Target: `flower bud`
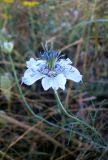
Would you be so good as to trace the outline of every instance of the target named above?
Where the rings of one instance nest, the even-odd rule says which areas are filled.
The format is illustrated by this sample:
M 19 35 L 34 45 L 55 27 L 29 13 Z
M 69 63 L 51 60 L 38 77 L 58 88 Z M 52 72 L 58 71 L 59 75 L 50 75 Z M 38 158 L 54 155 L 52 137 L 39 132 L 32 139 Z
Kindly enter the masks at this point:
M 14 45 L 14 42 L 12 41 L 8 42 L 4 42 L 1 44 L 1 48 L 4 52 L 9 53 L 11 53 L 13 49 Z

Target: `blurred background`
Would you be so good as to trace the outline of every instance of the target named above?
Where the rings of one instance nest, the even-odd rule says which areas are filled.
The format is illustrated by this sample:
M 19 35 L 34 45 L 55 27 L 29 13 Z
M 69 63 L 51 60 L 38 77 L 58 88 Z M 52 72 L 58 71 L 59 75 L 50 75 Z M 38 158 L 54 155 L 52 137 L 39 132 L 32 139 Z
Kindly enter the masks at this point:
M 0 160 L 75 160 L 108 160 L 108 103 L 108 0 L 94 0 L 0 0 L 0 46 L 3 41 L 14 41 L 14 48 L 12 53 L 6 53 L 1 48 L 0 53 L 0 132 Z M 67 82 L 65 91 L 59 90 L 60 99 L 68 111 L 72 114 L 96 129 L 98 135 L 88 128 L 81 124 L 67 117 L 60 112 L 52 89 L 49 89 L 46 93 L 43 89 L 40 81 L 31 86 L 21 85 L 21 80 L 25 70 L 26 70 L 26 62 L 31 57 L 40 57 L 40 54 L 43 50 L 42 46 L 46 41 L 49 45 L 53 42 L 55 50 L 60 50 L 64 55 L 72 60 L 73 66 L 77 67 L 83 76 L 83 83 L 77 84 L 69 81 Z M 29 112 L 28 107 L 37 115 L 35 117 Z

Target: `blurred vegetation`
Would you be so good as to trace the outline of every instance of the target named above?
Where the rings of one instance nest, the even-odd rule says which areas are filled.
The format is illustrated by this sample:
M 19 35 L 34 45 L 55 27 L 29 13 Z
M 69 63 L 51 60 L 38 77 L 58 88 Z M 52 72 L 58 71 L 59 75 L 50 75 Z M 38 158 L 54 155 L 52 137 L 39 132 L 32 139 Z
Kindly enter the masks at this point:
M 0 53 L 0 134 L 0 160 L 69 160 L 73 159 L 78 160 L 108 160 L 108 99 L 108 22 L 108 0 L 51 0 L 0 0 L 0 44 L 4 41 L 12 40 L 15 44 L 13 52 L 11 54 L 5 53 L 1 48 Z M 57 108 L 57 104 L 52 89 L 46 92 L 42 89 L 40 81 L 31 86 L 20 85 L 25 68 L 26 62 L 30 57 L 39 57 L 40 53 L 43 49 L 41 44 L 47 41 L 50 45 L 53 41 L 55 50 L 59 50 L 73 61 L 73 65 L 79 69 L 83 76 L 83 83 L 77 84 L 70 82 L 67 83 L 66 89 L 64 92 L 59 90 L 60 97 L 63 103 L 70 112 L 95 128 L 99 134 L 99 137 L 93 133 L 86 127 L 60 113 L 60 112 Z M 37 118 L 30 114 L 26 106 L 30 106 L 32 110 L 36 113 Z M 59 127 L 52 126 L 54 124 Z M 44 118 L 42 121 L 40 117 Z M 48 125 L 50 122 L 52 125 Z

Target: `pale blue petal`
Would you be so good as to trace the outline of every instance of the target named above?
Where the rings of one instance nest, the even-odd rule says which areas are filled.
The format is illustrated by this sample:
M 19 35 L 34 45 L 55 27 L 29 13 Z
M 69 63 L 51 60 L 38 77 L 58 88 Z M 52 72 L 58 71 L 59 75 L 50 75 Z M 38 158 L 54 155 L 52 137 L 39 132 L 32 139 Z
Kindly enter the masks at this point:
M 42 85 L 45 91 L 52 87 L 52 79 L 53 78 L 46 76 L 42 79 Z
M 65 89 L 66 79 L 64 75 L 62 74 L 60 74 L 55 77 L 50 77 L 46 76 L 46 77 L 42 79 L 42 85 L 45 91 L 46 90 L 47 90 L 52 87 L 54 90 L 58 90 L 58 88 L 60 88 L 64 90 Z
M 26 62 L 27 67 L 29 68 L 33 66 L 34 65 L 36 65 L 36 60 L 34 58 L 30 58 L 30 60 Z
M 59 65 L 64 67 L 65 66 L 73 63 L 71 61 L 68 57 L 67 59 L 60 59 L 59 64 Z
M 66 78 L 73 81 L 78 82 L 82 81 L 82 76 L 78 70 L 74 67 L 72 65 L 71 70 L 69 66 L 69 69 L 65 69 L 63 72 Z
M 35 60 L 34 58 L 30 58 L 30 60 L 26 62 L 27 66 L 27 68 L 32 68 L 30 69 L 36 70 L 40 69 L 41 66 L 42 68 L 43 64 L 44 66 L 46 62 L 43 60 Z
M 42 78 L 43 77 L 45 76 L 41 74 L 37 71 L 35 72 L 34 73 L 31 69 L 27 69 L 25 72 L 23 77 L 22 78 L 22 83 L 26 84 L 27 85 L 31 85 L 37 81 L 38 80 Z
M 63 89 L 64 90 L 65 90 L 66 78 L 63 74 L 60 74 L 55 77 L 55 82 L 56 80 L 59 86 L 59 88 Z

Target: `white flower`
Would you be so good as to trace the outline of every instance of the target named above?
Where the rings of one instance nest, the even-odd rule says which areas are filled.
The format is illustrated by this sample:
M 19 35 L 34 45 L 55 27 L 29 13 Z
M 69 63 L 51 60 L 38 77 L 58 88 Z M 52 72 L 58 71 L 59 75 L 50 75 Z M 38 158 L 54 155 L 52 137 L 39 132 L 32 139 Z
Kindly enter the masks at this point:
M 7 53 L 11 53 L 13 49 L 14 45 L 14 42 L 13 41 L 7 42 L 8 41 L 0 43 L 1 47 L 2 50 Z
M 37 81 L 37 80 L 42 79 L 42 85 L 44 89 L 44 90 L 48 90 L 50 88 L 54 88 L 52 89 L 57 90 L 60 88 L 64 90 L 65 88 L 66 80 L 68 79 L 73 81 L 78 82 L 82 81 L 82 76 L 78 70 L 70 64 L 73 64 L 69 58 L 65 59 L 61 59 L 60 57 L 60 53 L 56 53 L 58 52 L 51 50 L 47 50 L 49 51 L 45 51 L 42 56 L 42 59 L 38 59 L 30 58 L 30 60 L 26 62 L 27 66 L 27 70 L 25 72 L 23 77 L 22 78 L 22 83 L 26 84 L 27 85 L 31 85 Z

